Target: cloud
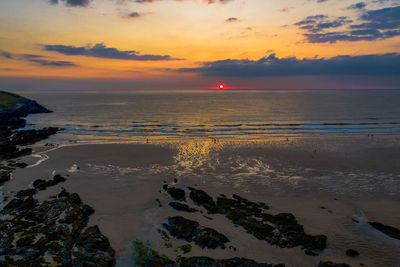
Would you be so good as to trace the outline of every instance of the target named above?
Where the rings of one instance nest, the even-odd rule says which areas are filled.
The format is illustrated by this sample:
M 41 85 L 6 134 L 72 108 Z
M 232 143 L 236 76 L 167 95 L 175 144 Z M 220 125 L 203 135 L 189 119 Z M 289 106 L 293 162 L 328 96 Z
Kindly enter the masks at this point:
M 327 16 L 325 15 L 316 15 L 314 16 L 309 16 L 307 17 L 303 20 L 296 23 L 295 24 L 297 27 L 298 25 L 300 29 L 306 30 L 313 33 L 318 32 L 320 32 L 326 29 L 335 28 L 337 28 L 352 22 L 352 20 L 350 20 L 346 17 L 340 17 L 333 20 L 327 20 Z
M 110 48 L 106 47 L 104 43 L 99 43 L 92 46 L 90 45 L 81 47 L 61 45 L 43 45 L 43 50 L 55 52 L 60 53 L 66 55 L 75 55 L 93 57 L 100 58 L 117 59 L 126 60 L 149 61 L 172 60 L 180 60 L 167 55 L 154 55 L 150 54 L 140 55 L 139 52 L 131 50 L 132 51 L 122 51 L 115 48 Z
M 235 17 L 229 17 L 231 18 L 228 18 L 224 21 L 227 23 L 231 23 L 240 21 L 239 20 L 239 19 Z
M 363 2 L 360 2 L 356 3 L 352 5 L 351 5 L 346 9 L 362 9 L 366 7 L 367 5 L 367 4 Z
M 5 51 L 1 51 L 0 49 L 0 57 L 3 57 L 9 59 L 13 58 L 13 55 L 12 54 Z
M 183 73 L 188 72 L 198 73 L 204 76 L 231 77 L 261 77 L 284 76 L 319 75 L 369 75 L 373 76 L 378 75 L 400 75 L 400 54 L 394 53 L 378 55 L 377 54 L 357 56 L 338 56 L 328 59 L 320 58 L 306 59 L 298 59 L 294 57 L 279 58 L 274 54 L 262 58 L 258 60 L 251 60 L 245 59 L 241 60 L 233 59 L 229 59 L 202 63 L 202 66 L 195 68 L 182 68 L 175 71 Z
M 312 43 L 334 43 L 338 41 L 375 41 L 400 36 L 400 6 L 390 7 L 374 10 L 366 10 L 362 8 L 362 4 L 358 3 L 359 9 L 364 10 L 358 18 L 356 23 L 344 17 L 339 17 L 329 20 L 326 15 L 322 15 L 310 16 L 294 24 L 304 31 L 305 41 Z M 346 26 L 348 27 L 340 31 L 330 31 L 331 29 L 341 27 Z
M 74 7 L 85 7 L 89 5 L 91 1 L 92 0 L 50 0 L 50 4 L 56 5 L 60 3 L 58 2 L 65 2 L 66 7 L 67 6 Z
M 213 4 L 218 3 L 225 4 L 234 0 L 203 0 L 203 2 L 209 4 Z M 162 1 L 160 0 L 133 0 L 137 3 L 152 3 L 158 1 Z M 183 2 L 186 0 L 174 0 L 177 2 Z
M 0 57 L 17 60 L 30 62 L 33 63 L 44 66 L 66 67 L 75 66 L 76 66 L 76 64 L 70 61 L 60 61 L 47 59 L 43 56 L 41 55 L 29 54 L 14 54 L 4 51 L 0 51 Z

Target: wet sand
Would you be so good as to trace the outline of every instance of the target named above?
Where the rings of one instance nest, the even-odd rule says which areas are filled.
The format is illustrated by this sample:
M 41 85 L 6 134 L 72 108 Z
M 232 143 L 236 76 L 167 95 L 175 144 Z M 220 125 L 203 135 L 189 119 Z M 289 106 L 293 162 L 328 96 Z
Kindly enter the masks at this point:
M 63 187 L 80 195 L 83 202 L 94 208 L 96 212 L 90 219 L 89 225 L 97 224 L 116 250 L 118 259 L 117 266 L 127 266 L 131 260 L 130 245 L 134 239 L 148 241 L 153 248 L 173 258 L 175 253 L 173 248 L 167 248 L 157 231 L 168 216 L 179 215 L 198 221 L 202 225 L 211 227 L 226 235 L 232 241 L 227 245 L 237 247 L 237 252 L 230 249 L 203 250 L 193 244 L 193 250 L 187 256 L 205 255 L 218 258 L 244 257 L 267 263 L 283 263 L 287 266 L 317 266 L 319 261 L 326 260 L 358 266 L 361 262 L 367 266 L 398 266 L 400 262 L 400 241 L 382 234 L 368 225 L 366 221 L 377 221 L 400 229 L 400 146 L 398 137 L 390 137 L 372 140 L 364 136 L 359 138 L 345 137 L 338 139 L 281 139 L 268 142 L 236 142 L 220 141 L 215 143 L 210 140 L 176 143 L 146 144 L 113 144 L 68 146 L 51 149 L 44 147 L 34 148 L 38 153 L 21 160 L 32 166 L 17 170 L 10 181 L 1 189 L 5 195 L 26 188 L 36 179 L 48 179 L 55 173 L 66 175 L 67 181 L 39 193 L 38 197 L 43 200 L 56 193 Z M 265 203 L 271 207 L 270 213 L 275 214 L 284 212 L 294 214 L 307 233 L 314 235 L 323 234 L 328 236 L 328 246 L 320 256 L 306 256 L 300 248 L 277 248 L 248 234 L 240 227 L 236 227 L 222 215 L 210 215 L 198 213 L 190 214 L 175 211 L 166 204 L 172 200 L 162 189 L 164 182 L 182 189 L 191 186 L 204 190 L 212 196 L 237 194 L 252 201 Z M 358 250 L 361 255 L 355 258 L 346 257 L 345 251 L 350 248 Z M 170 242 L 176 247 L 186 243 L 172 238 Z M 164 205 L 159 207 L 156 198 Z M 190 206 L 198 208 L 189 200 Z

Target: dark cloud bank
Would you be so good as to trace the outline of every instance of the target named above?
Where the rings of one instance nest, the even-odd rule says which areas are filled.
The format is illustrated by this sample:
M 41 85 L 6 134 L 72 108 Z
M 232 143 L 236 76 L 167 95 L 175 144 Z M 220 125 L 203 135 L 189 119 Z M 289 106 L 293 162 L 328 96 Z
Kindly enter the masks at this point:
M 155 55 L 149 54 L 141 55 L 136 51 L 122 51 L 115 48 L 106 47 L 103 43 L 99 43 L 92 46 L 91 45 L 79 47 L 75 46 L 59 45 L 43 45 L 43 50 L 48 51 L 57 52 L 66 55 L 76 55 L 94 57 L 101 58 L 116 59 L 127 60 L 148 61 L 171 60 L 180 60 L 167 55 Z
M 350 9 L 363 10 L 355 22 L 347 17 L 330 18 L 327 16 L 322 14 L 307 17 L 301 21 L 294 24 L 304 31 L 305 41 L 312 43 L 334 43 L 338 41 L 372 41 L 385 39 L 393 37 L 400 36 L 400 6 L 388 7 L 375 10 L 367 10 L 363 9 L 367 6 L 363 1 L 347 7 Z M 334 29 L 345 27 L 347 28 L 338 31 Z
M 246 59 L 244 60 L 235 60 L 229 59 L 202 63 L 202 66 L 197 68 L 183 68 L 176 71 L 181 72 L 195 72 L 205 76 L 230 77 L 261 77 L 284 76 L 317 75 L 369 75 L 373 76 L 378 75 L 382 76 L 395 75 L 400 75 L 400 54 L 394 53 L 378 55 L 346 56 L 338 56 L 328 59 L 321 58 L 317 59 L 298 59 L 294 57 L 280 58 L 273 54 L 255 61 Z

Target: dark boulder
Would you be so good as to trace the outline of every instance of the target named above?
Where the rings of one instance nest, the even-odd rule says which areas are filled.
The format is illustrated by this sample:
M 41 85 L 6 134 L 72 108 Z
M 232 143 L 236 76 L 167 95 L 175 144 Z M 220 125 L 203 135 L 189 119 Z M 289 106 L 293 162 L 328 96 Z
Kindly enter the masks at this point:
M 360 255 L 359 252 L 353 249 L 350 249 L 346 250 L 346 255 L 350 257 L 355 257 Z
M 180 201 L 186 201 L 185 195 L 185 191 L 181 189 L 172 187 L 166 189 L 168 194 L 175 200 Z

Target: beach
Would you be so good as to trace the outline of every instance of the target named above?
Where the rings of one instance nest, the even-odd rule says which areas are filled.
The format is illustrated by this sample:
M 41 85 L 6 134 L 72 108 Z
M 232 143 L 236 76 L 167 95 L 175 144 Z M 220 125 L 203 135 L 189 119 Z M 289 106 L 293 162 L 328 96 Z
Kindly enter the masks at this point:
M 21 160 L 30 166 L 16 170 L 11 179 L 2 189 L 4 196 L 33 185 L 35 179 L 48 179 L 57 173 L 68 180 L 37 194 L 39 201 L 59 193 L 62 187 L 71 192 L 78 193 L 84 203 L 92 207 L 96 212 L 90 217 L 89 225 L 97 225 L 116 251 L 117 266 L 128 266 L 133 264 L 132 241 L 139 240 L 146 242 L 155 250 L 165 254 L 172 259 L 176 256 L 176 249 L 188 242 L 172 237 L 167 243 L 157 229 L 163 229 L 168 217 L 179 215 L 199 222 L 202 226 L 212 228 L 227 236 L 230 241 L 225 249 L 202 249 L 192 243 L 192 250 L 184 256 L 207 256 L 219 259 L 242 257 L 272 264 L 284 264 L 288 266 L 317 266 L 320 261 L 329 261 L 357 266 L 397 266 L 400 261 L 400 241 L 386 235 L 370 226 L 368 222 L 379 222 L 399 229 L 400 216 L 398 210 L 400 199 L 400 140 L 398 136 L 339 135 L 302 138 L 274 138 L 252 141 L 218 140 L 203 138 L 171 142 L 120 144 L 91 144 L 52 146 L 40 144 L 31 146 L 34 152 Z M 269 214 L 292 213 L 306 233 L 312 235 L 327 235 L 327 247 L 315 256 L 306 255 L 301 247 L 283 248 L 256 238 L 220 214 L 211 214 L 188 198 L 185 203 L 201 212 L 189 213 L 175 210 L 167 204 L 173 200 L 163 189 L 163 185 L 183 189 L 189 195 L 189 187 L 204 190 L 215 200 L 221 193 L 229 197 L 235 194 L 254 202 L 262 202 L 269 206 Z M 360 255 L 356 257 L 349 257 L 344 253 L 349 249 L 356 249 Z

